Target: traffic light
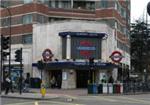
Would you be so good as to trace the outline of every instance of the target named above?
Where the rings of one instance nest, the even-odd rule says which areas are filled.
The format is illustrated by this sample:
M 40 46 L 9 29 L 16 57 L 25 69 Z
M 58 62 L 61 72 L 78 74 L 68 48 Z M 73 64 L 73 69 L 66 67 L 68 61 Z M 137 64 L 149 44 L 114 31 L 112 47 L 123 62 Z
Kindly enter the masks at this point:
M 10 52 L 7 51 L 8 48 L 9 50 L 10 44 L 10 37 L 4 37 L 2 34 L 1 36 L 1 52 L 2 60 L 4 60 L 9 54 L 10 56 Z
M 3 50 L 7 50 L 10 46 L 9 45 L 10 41 L 10 37 L 3 37 L 3 34 L 2 37 L 2 41 L 1 39 L 2 43 L 2 48 Z
M 15 61 L 17 62 L 21 62 L 22 60 L 22 48 L 15 51 Z

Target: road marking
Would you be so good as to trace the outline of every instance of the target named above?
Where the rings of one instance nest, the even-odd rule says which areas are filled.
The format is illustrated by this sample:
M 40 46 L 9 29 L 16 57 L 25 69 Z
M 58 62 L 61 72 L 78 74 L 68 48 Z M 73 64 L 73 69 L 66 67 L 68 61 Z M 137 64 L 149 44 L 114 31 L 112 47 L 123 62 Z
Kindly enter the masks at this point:
M 79 99 L 77 97 L 68 95 L 63 95 L 69 98 L 75 99 Z
M 84 104 L 79 104 L 73 103 L 69 103 L 65 102 L 67 103 L 63 102 L 60 102 L 56 101 L 58 102 L 54 101 L 39 101 L 40 104 L 41 102 L 48 103 L 53 103 L 57 105 L 59 104 L 62 105 L 86 105 Z
M 36 100 L 35 105 L 39 105 L 37 101 Z
M 32 102 L 34 101 L 30 102 L 24 102 L 20 103 L 6 104 L 7 105 L 40 105 L 40 103 L 50 103 L 56 105 L 85 105 L 83 104 L 70 103 L 60 102 L 52 101 L 38 101 Z
M 31 101 L 33 102 L 23 102 L 19 103 L 7 104 L 5 105 L 22 105 L 33 104 L 35 102 Z

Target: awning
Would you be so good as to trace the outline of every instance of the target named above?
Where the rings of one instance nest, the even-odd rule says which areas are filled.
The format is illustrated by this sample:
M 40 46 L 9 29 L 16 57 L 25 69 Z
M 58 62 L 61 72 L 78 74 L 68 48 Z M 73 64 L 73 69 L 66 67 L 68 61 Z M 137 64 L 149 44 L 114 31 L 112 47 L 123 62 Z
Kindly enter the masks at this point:
M 64 62 L 60 61 L 52 61 L 54 62 L 44 63 L 44 66 L 50 70 L 56 70 L 60 69 L 58 70 L 63 69 L 73 69 L 82 70 L 86 70 L 95 69 L 93 70 L 102 69 L 109 69 L 118 68 L 118 66 L 114 64 L 110 63 L 96 62 L 92 65 L 89 65 L 89 62 L 84 62 L 70 61 L 62 61 Z M 33 65 L 32 63 L 33 67 L 37 67 L 37 63 L 33 63 Z

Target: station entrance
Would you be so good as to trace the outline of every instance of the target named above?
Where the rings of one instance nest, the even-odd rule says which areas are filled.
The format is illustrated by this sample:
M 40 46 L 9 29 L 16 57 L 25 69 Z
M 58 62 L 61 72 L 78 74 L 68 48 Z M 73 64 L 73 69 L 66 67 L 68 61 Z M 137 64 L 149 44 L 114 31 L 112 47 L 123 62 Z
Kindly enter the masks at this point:
M 77 70 L 76 73 L 77 77 L 76 75 L 76 80 L 77 86 L 76 84 L 77 88 L 87 88 L 88 84 L 89 71 L 87 70 Z
M 51 73 L 51 81 L 53 79 L 54 84 L 53 82 L 52 87 L 53 88 L 61 88 L 62 80 L 62 70 L 52 70 Z

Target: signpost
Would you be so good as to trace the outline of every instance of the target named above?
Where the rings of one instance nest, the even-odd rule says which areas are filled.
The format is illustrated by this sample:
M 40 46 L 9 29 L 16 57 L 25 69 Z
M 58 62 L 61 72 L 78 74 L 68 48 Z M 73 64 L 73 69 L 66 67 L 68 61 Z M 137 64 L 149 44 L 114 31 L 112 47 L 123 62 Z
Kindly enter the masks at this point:
M 41 60 L 40 59 L 37 63 L 38 65 L 38 69 L 42 70 L 41 71 L 41 88 L 40 91 L 43 99 L 45 97 L 46 91 L 45 85 L 42 79 L 42 72 L 44 68 L 44 62 Z M 48 62 L 52 60 L 53 55 L 50 49 L 45 49 L 42 54 L 43 60 L 46 62 Z
M 23 79 L 22 75 L 23 71 L 23 68 L 22 59 L 23 61 L 22 56 L 22 48 L 18 49 L 15 51 L 15 62 L 20 62 L 20 70 L 21 70 L 20 72 L 19 85 L 20 90 L 19 91 L 21 96 L 22 92 L 22 79 Z

